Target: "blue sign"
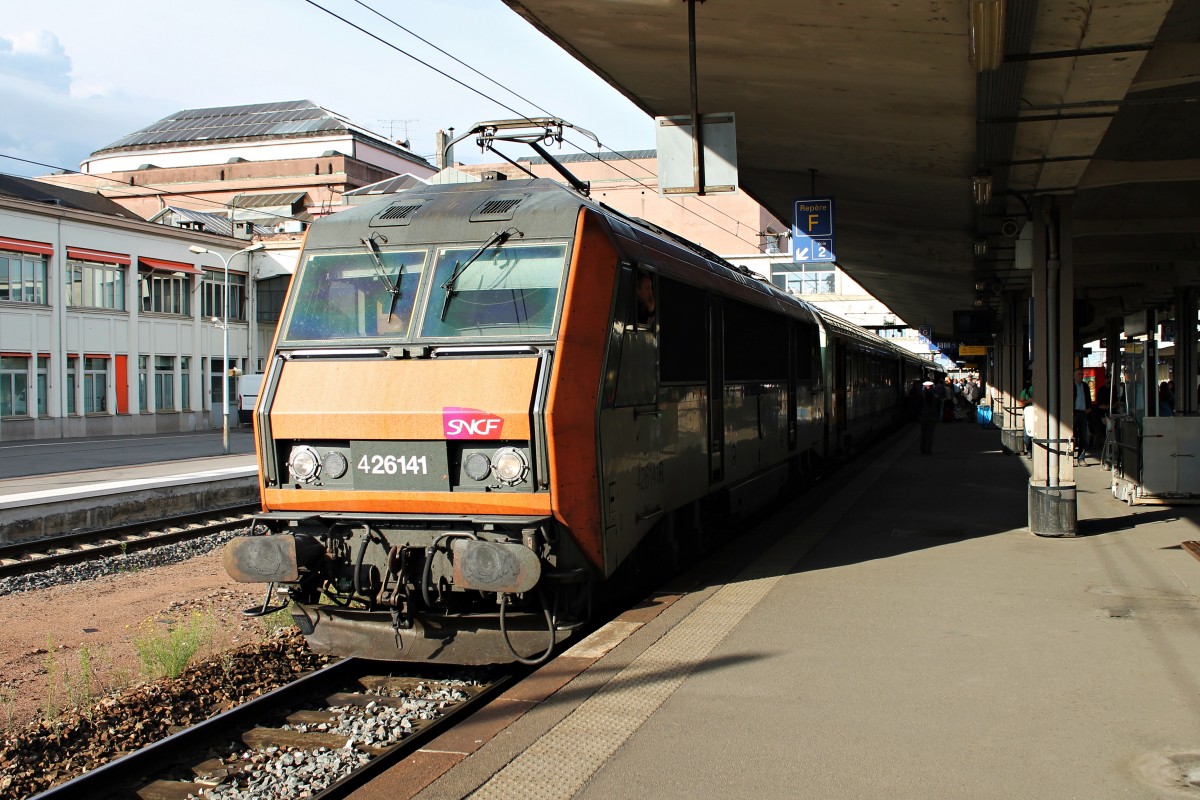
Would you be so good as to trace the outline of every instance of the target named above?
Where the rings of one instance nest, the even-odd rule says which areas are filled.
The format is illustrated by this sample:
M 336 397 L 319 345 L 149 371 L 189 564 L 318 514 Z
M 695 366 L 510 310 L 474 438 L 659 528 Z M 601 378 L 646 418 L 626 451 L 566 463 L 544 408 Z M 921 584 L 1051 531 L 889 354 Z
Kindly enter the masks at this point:
M 835 262 L 834 198 L 798 198 L 794 202 L 793 227 L 792 225 L 793 258 L 796 263 Z

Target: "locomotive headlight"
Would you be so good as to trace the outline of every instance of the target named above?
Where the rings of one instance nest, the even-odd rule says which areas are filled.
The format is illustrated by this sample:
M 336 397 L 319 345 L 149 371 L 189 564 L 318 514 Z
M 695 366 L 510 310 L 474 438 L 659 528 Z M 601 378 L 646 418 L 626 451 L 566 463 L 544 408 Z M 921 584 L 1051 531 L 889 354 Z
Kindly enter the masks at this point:
M 492 460 L 492 468 L 496 477 L 503 483 L 511 486 L 523 481 L 528 471 L 528 464 L 523 453 L 518 449 L 511 447 L 504 447 L 495 453 Z
M 482 453 L 471 453 L 464 460 L 463 465 L 463 469 L 466 475 L 473 480 L 481 481 L 487 478 L 491 473 L 491 469 L 492 465 L 487 456 Z
M 328 479 L 338 479 L 344 476 L 348 469 L 348 460 L 342 453 L 334 451 L 326 454 L 321 460 L 321 471 Z
M 293 476 L 297 479 L 305 482 L 309 482 L 315 479 L 320 469 L 321 459 L 315 449 L 306 445 L 300 445 L 292 448 L 288 461 L 289 468 Z

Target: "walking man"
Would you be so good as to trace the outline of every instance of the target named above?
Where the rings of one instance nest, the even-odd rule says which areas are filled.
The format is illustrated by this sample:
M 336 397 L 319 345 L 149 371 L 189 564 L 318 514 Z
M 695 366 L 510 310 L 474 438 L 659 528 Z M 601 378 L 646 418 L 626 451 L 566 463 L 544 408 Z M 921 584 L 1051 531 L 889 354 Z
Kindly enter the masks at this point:
M 1090 388 L 1083 378 L 1083 369 L 1076 369 L 1073 376 L 1074 382 L 1073 425 L 1075 466 L 1084 466 L 1088 439 L 1088 420 L 1087 415 L 1091 405 L 1091 397 Z

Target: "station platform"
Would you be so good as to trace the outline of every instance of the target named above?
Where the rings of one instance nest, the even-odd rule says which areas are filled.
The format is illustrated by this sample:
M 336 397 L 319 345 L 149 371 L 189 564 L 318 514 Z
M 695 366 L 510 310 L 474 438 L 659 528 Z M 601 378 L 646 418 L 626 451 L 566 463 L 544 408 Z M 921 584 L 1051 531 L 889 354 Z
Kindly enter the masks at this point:
M 1108 472 L 1095 464 L 1077 470 L 1079 537 L 1035 538 L 1026 527 L 1028 460 L 1002 452 L 997 431 L 955 422 L 937 426 L 933 456 L 920 455 L 915 425 L 838 472 L 655 597 L 564 652 L 496 702 L 354 794 L 354 798 L 669 798 L 730 797 L 850 799 L 935 798 L 1155 798 L 1200 796 L 1200 564 L 1180 543 L 1200 538 L 1197 507 L 1128 507 L 1111 497 Z
M 179 434 L 10 442 L 0 444 L 0 543 L 156 519 L 168 514 L 188 514 L 253 502 L 257 495 L 257 467 L 251 429 L 230 431 L 230 454 L 224 454 L 221 430 Z

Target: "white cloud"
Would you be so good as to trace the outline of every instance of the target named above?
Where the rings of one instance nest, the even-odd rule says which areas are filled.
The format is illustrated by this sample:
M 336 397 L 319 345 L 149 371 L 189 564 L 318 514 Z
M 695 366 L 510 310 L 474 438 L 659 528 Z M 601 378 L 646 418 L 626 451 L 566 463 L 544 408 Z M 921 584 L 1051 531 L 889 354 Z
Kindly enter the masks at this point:
M 57 168 L 77 169 L 81 161 L 97 149 L 146 124 L 159 109 L 172 110 L 170 104 L 109 91 L 97 84 L 75 85 L 71 81 L 72 61 L 66 50 L 54 34 L 43 30 L 0 37 L 0 107 L 20 112 L 0 115 L 0 157 L 0 171 L 24 176 L 46 174 Z M 16 159 L 38 162 L 47 166 L 27 163 Z
M 13 77 L 64 93 L 69 92 L 70 86 L 71 60 L 55 35 L 46 31 L 35 31 L 18 34 L 8 38 L 0 36 L 0 76 Z

